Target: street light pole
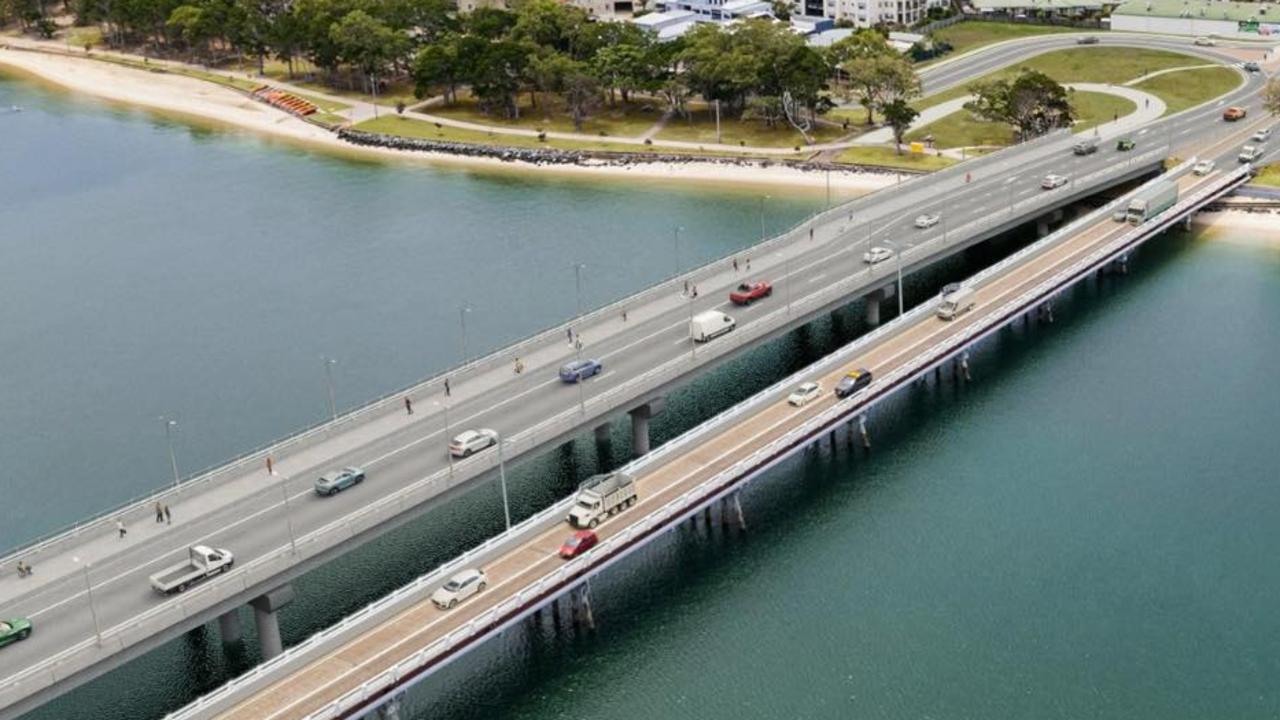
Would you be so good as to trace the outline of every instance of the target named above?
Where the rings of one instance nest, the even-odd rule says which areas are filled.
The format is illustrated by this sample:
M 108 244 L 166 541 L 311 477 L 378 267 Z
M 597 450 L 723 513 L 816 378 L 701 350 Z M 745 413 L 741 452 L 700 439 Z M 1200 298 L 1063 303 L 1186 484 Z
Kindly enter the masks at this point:
M 287 488 L 287 482 L 288 476 L 281 474 L 281 480 L 280 485 L 283 497 L 285 509 L 286 521 L 290 539 L 291 554 L 297 556 L 296 537 L 291 516 L 291 510 Z
M 583 313 L 582 302 L 582 270 L 586 268 L 585 263 L 574 263 L 576 287 L 576 316 L 580 319 Z
M 467 304 L 459 308 L 460 315 L 461 331 L 462 364 L 464 364 L 468 361 L 467 335 L 466 316 L 471 312 L 472 308 Z
M 902 249 L 899 247 L 895 247 L 895 255 L 897 262 L 897 277 L 898 315 L 900 318 L 904 312 L 904 304 L 902 278 Z
M 337 416 L 335 395 L 334 384 L 332 374 L 332 366 L 338 363 L 336 360 L 325 356 L 320 356 L 325 366 L 329 405 L 332 419 L 336 422 Z
M 507 531 L 511 530 L 511 518 L 505 474 L 505 464 L 503 452 L 503 445 L 505 441 L 505 437 L 499 433 L 497 444 L 498 448 L 499 467 L 505 522 Z
M 679 259 L 679 253 L 680 233 L 685 229 L 681 226 L 676 226 L 674 229 L 674 247 L 675 269 L 674 276 L 679 276 L 681 271 L 681 267 Z
M 766 239 L 765 222 L 765 201 L 771 197 L 766 194 L 760 198 L 759 205 L 760 229 L 760 238 L 762 241 Z
M 88 602 L 95 629 L 96 642 L 99 647 L 102 645 L 102 633 L 99 619 L 97 614 L 93 596 L 89 573 L 90 569 L 90 563 L 86 562 L 82 564 Z M 79 557 L 73 557 L 73 562 L 80 563 Z
M 177 426 L 176 420 L 161 416 L 161 419 L 164 424 L 165 433 L 172 473 L 175 487 L 179 486 L 180 478 L 178 467 L 176 461 L 176 455 L 172 435 L 172 428 Z
M 438 401 L 432 401 L 443 409 L 444 425 L 445 438 L 446 442 L 450 442 L 449 405 Z M 454 457 L 451 449 L 447 453 L 450 480 L 452 483 L 454 472 Z

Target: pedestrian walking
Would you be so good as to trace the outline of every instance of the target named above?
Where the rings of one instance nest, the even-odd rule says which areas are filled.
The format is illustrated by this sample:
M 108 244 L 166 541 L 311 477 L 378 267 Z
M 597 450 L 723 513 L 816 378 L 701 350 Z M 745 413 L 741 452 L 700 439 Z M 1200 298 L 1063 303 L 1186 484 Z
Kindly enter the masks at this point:
M 158 501 L 154 505 L 155 515 L 155 520 L 158 524 L 164 522 L 163 505 Z
M 575 338 L 574 346 L 576 350 L 582 350 L 583 344 L 580 334 Z
M 749 272 L 751 268 L 751 261 L 749 257 L 746 260 L 745 266 L 747 271 Z
M 567 338 L 569 343 L 572 344 L 573 342 L 573 331 L 571 327 L 567 329 Z
M 810 226 L 809 231 L 809 239 L 812 241 L 814 237 L 814 228 Z
M 451 392 L 450 381 L 446 376 L 443 383 L 446 396 L 451 396 Z
M 696 299 L 698 296 L 698 291 L 696 285 L 692 285 L 692 298 Z
M 523 362 L 517 357 L 514 364 L 514 370 L 516 374 L 520 374 L 523 372 L 524 366 Z
M 688 295 L 689 291 L 689 284 L 688 280 L 684 280 L 684 286 L 683 293 L 684 295 Z
M 1114 113 L 1113 114 L 1113 122 L 1119 121 L 1118 120 L 1118 112 Z
M 118 534 L 119 539 L 124 539 L 127 532 L 126 526 L 121 519 L 116 519 L 116 527 Z
M 621 314 L 623 322 L 627 322 L 628 316 L 627 311 L 624 309 Z
M 970 182 L 971 180 L 971 173 L 967 172 L 965 176 L 965 182 L 966 184 Z
M 266 468 L 269 475 L 274 475 L 273 464 L 273 460 L 271 456 L 266 456 Z
M 169 506 L 165 503 L 163 510 L 164 515 L 166 524 L 171 526 L 171 514 Z
M 23 560 L 19 560 L 17 564 L 17 570 L 19 577 L 28 577 L 31 573 L 31 569 Z
M 735 273 L 739 271 L 739 263 L 736 257 L 732 260 L 733 269 Z
M 406 396 L 404 399 L 404 406 L 406 410 L 406 415 L 412 415 L 413 413 L 412 401 L 410 397 Z

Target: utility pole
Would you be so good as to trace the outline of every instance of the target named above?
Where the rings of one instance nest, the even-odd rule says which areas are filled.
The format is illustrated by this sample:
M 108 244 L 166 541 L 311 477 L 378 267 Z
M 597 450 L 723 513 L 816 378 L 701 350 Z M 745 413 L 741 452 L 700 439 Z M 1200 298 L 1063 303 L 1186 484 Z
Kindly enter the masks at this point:
M 467 343 L 468 338 L 467 334 L 466 317 L 473 309 L 468 305 L 464 305 L 458 309 L 460 313 L 461 336 L 462 363 L 465 365 L 469 358 Z
M 320 356 L 325 366 L 329 405 L 332 420 L 336 422 L 337 416 L 334 383 L 331 369 L 333 365 L 337 364 L 337 360 L 324 356 Z
M 173 479 L 175 488 L 180 484 L 180 477 L 178 467 L 176 461 L 176 456 L 172 434 L 172 429 L 177 426 L 177 421 L 161 415 L 161 419 L 164 424 L 165 434 Z
M 674 229 L 674 248 L 675 270 L 674 276 L 680 276 L 681 268 L 679 257 L 680 233 L 685 229 L 681 226 L 676 226 Z
M 96 612 L 89 572 L 90 570 L 90 562 L 83 562 L 82 566 L 85 583 L 88 602 L 95 629 L 96 642 L 99 647 L 102 645 L 102 633 L 99 619 Z M 72 560 L 76 563 L 81 563 L 79 558 L 73 556 Z
M 503 452 L 503 445 L 505 441 L 505 437 L 499 433 L 497 443 L 497 447 L 499 463 L 500 479 L 506 528 L 509 532 L 511 528 L 511 516 L 509 506 L 508 493 L 505 474 L 505 464 Z

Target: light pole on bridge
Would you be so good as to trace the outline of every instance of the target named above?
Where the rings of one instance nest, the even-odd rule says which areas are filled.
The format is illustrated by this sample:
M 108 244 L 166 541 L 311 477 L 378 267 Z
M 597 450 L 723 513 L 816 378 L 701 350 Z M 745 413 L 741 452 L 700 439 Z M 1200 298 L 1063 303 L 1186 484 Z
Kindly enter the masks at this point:
M 499 466 L 500 480 L 506 529 L 508 532 L 511 528 L 511 516 L 509 506 L 508 493 L 505 472 L 505 463 L 503 451 L 503 445 L 505 442 L 505 436 L 499 433 L 497 440 L 497 447 Z
M 286 521 L 290 542 L 291 554 L 297 556 L 296 537 L 291 515 L 291 506 L 287 486 L 288 476 L 281 474 L 281 478 L 280 485 L 282 493 L 285 511 Z
M 680 233 L 685 229 L 681 226 L 676 226 L 673 233 L 674 237 L 674 249 L 675 271 L 673 277 L 678 277 L 681 271 L 680 258 L 679 260 L 680 238 Z
M 472 311 L 471 305 L 464 305 L 459 308 L 459 313 L 461 329 L 461 350 L 462 356 L 461 360 L 464 365 L 469 360 L 468 352 L 468 340 L 466 320 L 467 315 Z
M 162 415 L 160 419 L 164 425 L 165 434 L 173 479 L 175 488 L 180 484 L 180 476 L 176 460 L 176 454 L 172 435 L 172 431 L 177 425 L 177 421 Z
M 85 583 L 88 602 L 95 629 L 96 643 L 99 647 L 102 645 L 102 633 L 99 619 L 96 612 L 89 572 L 91 564 L 87 561 L 82 562 L 78 556 L 72 556 L 73 562 L 82 566 Z
M 449 405 L 440 401 L 432 401 L 435 405 L 442 408 L 443 412 L 445 441 L 447 443 L 451 442 L 449 418 Z M 447 454 L 448 459 L 450 483 L 452 483 L 454 474 L 454 458 L 451 449 Z
M 321 358 L 325 368 L 329 407 L 332 420 L 336 422 L 337 417 L 335 391 L 332 373 L 332 367 L 337 364 L 337 360 L 322 355 Z
M 760 235 L 762 241 L 766 239 L 765 220 L 765 202 L 772 197 L 768 194 L 761 196 L 759 203 Z
M 901 317 L 904 313 L 904 306 L 902 276 L 902 248 L 898 243 L 887 239 L 883 242 L 893 248 L 896 262 L 897 289 L 898 303 L 898 316 Z

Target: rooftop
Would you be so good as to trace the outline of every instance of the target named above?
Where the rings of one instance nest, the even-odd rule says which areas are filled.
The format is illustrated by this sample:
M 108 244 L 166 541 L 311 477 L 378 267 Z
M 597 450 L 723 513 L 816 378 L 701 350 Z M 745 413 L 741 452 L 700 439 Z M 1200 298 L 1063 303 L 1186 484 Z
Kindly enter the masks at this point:
M 974 0 L 972 5 L 981 11 L 1014 10 L 1023 9 L 1027 10 L 1040 9 L 1060 11 L 1074 9 L 1100 9 L 1103 5 L 1102 0 Z
M 1274 22 L 1280 24 L 1280 4 L 1261 2 L 1229 2 L 1198 0 L 1131 0 L 1120 5 L 1112 14 L 1119 15 L 1203 19 L 1213 20 Z

